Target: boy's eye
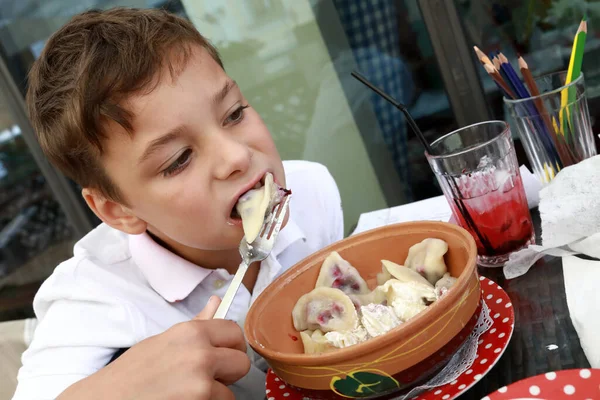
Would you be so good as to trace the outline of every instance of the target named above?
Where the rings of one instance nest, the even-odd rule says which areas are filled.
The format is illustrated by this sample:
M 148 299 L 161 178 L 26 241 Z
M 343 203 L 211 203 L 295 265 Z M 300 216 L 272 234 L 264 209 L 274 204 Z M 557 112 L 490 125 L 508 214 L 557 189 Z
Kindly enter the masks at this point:
M 234 124 L 240 122 L 244 117 L 244 110 L 250 106 L 248 105 L 244 105 L 246 106 L 241 106 L 239 107 L 235 110 L 226 118 L 225 123 L 228 124 Z
M 163 176 L 167 177 L 175 174 L 183 170 L 188 164 L 191 158 L 191 154 L 192 150 L 187 148 L 175 161 L 162 171 Z

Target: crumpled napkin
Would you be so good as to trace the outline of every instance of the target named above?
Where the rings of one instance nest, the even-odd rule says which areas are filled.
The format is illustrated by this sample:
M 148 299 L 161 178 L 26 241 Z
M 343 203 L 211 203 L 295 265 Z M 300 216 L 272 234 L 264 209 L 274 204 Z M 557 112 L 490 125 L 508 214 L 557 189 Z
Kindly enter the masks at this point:
M 579 336 L 581 345 L 591 366 L 600 369 L 600 342 L 597 338 L 600 327 L 600 319 L 596 318 L 600 310 L 600 292 L 597 288 L 600 281 L 600 261 L 589 261 L 573 256 L 581 253 L 600 260 L 600 156 L 596 156 L 562 170 L 550 184 L 541 190 L 539 208 L 542 224 L 542 246 L 534 245 L 511 255 L 509 262 L 504 267 L 505 276 L 509 279 L 525 274 L 536 261 L 546 255 L 562 257 L 566 298 L 572 323 Z
M 561 257 L 583 254 L 600 259 L 600 156 L 595 156 L 562 170 L 551 183 L 540 191 L 540 199 L 539 208 L 542 224 L 542 246 L 534 245 L 512 254 L 509 261 L 504 267 L 505 276 L 509 279 L 515 278 L 526 273 L 536 261 L 546 255 Z

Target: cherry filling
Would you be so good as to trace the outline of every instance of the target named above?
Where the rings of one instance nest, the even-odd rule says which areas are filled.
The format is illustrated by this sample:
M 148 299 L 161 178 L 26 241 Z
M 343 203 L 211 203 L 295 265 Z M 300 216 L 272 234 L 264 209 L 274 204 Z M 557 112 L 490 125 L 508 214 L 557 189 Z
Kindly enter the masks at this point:
M 350 288 L 355 291 L 359 291 L 360 287 L 359 283 L 352 277 L 348 277 L 344 278 L 341 269 L 336 265 L 332 270 L 332 274 L 335 279 L 332 284 L 332 288 L 339 289 L 343 291 L 347 288 Z
M 334 278 L 338 278 L 342 276 L 342 273 L 339 267 L 339 266 L 336 265 L 332 270 L 332 274 Z
M 349 287 L 350 288 L 355 291 L 359 291 L 360 289 L 360 285 L 352 278 L 348 278 L 344 279 L 340 278 L 336 278 L 332 284 L 332 287 L 344 291 L 344 289 Z
M 329 321 L 335 317 L 339 317 L 342 313 L 343 312 L 343 308 L 339 305 L 338 304 L 334 304 L 330 309 L 322 311 L 322 312 L 318 314 L 317 319 L 318 323 L 322 325 L 326 325 Z

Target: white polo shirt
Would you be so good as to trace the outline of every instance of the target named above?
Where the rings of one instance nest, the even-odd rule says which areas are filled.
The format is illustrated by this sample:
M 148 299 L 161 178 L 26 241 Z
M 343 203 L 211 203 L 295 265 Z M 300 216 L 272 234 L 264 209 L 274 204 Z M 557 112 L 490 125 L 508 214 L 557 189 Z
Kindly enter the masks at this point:
M 13 400 L 31 400 L 54 399 L 70 385 L 96 372 L 107 364 L 117 349 L 128 348 L 149 337 L 163 332 L 175 324 L 189 320 L 199 313 L 212 295 L 223 296 L 233 276 L 224 270 L 208 270 L 191 263 L 160 246 L 147 235 L 128 235 L 102 224 L 79 241 L 74 248 L 74 257 L 60 264 L 39 290 L 33 304 L 39 322 L 32 343 L 22 357 L 23 365 L 18 374 L 19 383 Z M 241 285 L 227 316 L 242 325 L 251 304 L 274 279 L 300 260 L 323 247 L 343 237 L 343 220 L 340 197 L 335 181 L 323 165 L 302 161 L 288 161 L 284 163 L 288 187 L 292 190 L 289 222 L 280 233 L 272 252 L 261 264 L 253 294 Z M 249 374 L 231 387 L 237 398 L 261 399 L 265 397 L 265 362 L 250 351 L 254 364 Z

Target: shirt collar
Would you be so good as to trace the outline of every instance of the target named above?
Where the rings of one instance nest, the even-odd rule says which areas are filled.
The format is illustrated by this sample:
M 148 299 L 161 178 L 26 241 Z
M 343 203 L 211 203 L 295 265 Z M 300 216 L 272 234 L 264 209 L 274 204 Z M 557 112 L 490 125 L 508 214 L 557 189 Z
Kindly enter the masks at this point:
M 169 302 L 176 302 L 184 299 L 205 279 L 214 271 L 199 266 L 186 260 L 156 243 L 147 233 L 137 235 L 129 235 L 130 252 L 134 262 L 140 269 L 153 289 L 162 297 Z M 280 232 L 270 256 L 275 258 L 297 241 L 305 239 L 305 235 L 293 219 L 289 218 L 288 223 Z
M 137 235 L 130 235 L 129 240 L 130 250 L 133 260 L 140 269 L 153 289 L 166 300 L 170 302 L 174 302 L 182 300 L 188 296 L 212 271 L 198 266 L 186 260 L 156 243 L 147 233 Z

